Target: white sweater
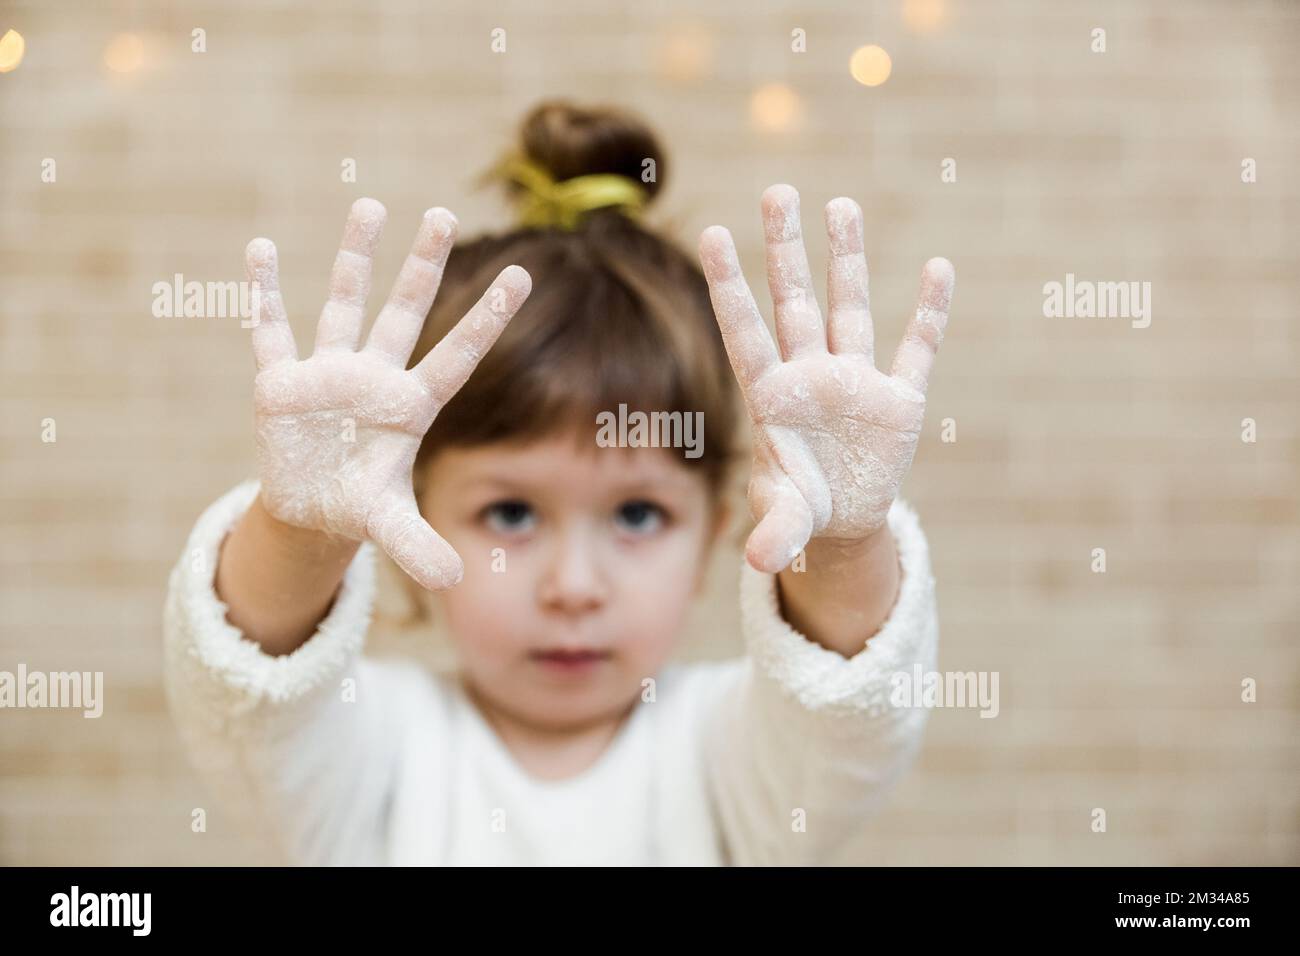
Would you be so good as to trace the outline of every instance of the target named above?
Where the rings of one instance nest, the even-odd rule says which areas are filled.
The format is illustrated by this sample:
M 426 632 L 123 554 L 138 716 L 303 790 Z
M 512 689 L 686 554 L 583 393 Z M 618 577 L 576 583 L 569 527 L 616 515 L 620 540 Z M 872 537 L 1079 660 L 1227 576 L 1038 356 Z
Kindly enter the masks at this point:
M 164 616 L 166 697 L 192 760 L 225 807 L 285 862 L 315 864 L 592 864 L 821 864 L 860 829 L 919 749 L 928 711 L 890 706 L 890 675 L 935 665 L 938 629 L 927 545 L 912 509 L 896 501 L 888 518 L 902 561 L 901 595 L 884 627 L 851 660 L 813 643 L 787 625 L 778 612 L 774 577 L 742 565 L 740 595 L 746 656 L 731 661 L 669 665 L 656 678 L 653 702 L 640 701 L 597 763 L 573 779 L 547 782 L 527 775 L 466 696 L 454 676 L 432 674 L 413 662 L 366 658 L 361 653 L 374 597 L 374 546 L 365 543 L 347 570 L 338 598 L 316 633 L 290 655 L 271 657 L 228 622 L 213 584 L 220 544 L 258 492 L 250 481 L 224 495 L 201 515 L 171 576 Z

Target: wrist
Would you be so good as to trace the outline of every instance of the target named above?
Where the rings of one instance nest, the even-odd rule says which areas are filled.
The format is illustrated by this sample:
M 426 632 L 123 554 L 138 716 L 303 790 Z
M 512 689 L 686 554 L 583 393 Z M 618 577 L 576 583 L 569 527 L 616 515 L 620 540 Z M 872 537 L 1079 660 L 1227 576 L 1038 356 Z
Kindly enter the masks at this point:
M 272 656 L 286 655 L 305 642 L 328 613 L 341 582 L 361 543 L 286 524 L 270 515 L 259 494 L 221 544 L 214 584 L 217 597 L 227 605 L 227 620 Z
M 259 492 L 245 518 L 258 530 L 258 536 L 265 544 L 286 557 L 328 563 L 342 562 L 346 564 L 359 548 L 361 541 L 328 533 L 324 531 L 292 525 L 273 516 Z
M 797 574 L 789 567 L 778 574 L 778 591 L 782 615 L 791 626 L 810 640 L 851 659 L 888 619 L 899 593 L 901 581 L 901 569 L 894 537 L 887 524 L 867 537 L 856 539 L 818 538 L 807 544 L 805 570 Z
M 865 537 L 853 538 L 817 537 L 810 540 L 804 549 L 807 563 L 825 567 L 844 565 L 858 565 L 877 556 L 894 552 L 896 545 L 887 521 Z

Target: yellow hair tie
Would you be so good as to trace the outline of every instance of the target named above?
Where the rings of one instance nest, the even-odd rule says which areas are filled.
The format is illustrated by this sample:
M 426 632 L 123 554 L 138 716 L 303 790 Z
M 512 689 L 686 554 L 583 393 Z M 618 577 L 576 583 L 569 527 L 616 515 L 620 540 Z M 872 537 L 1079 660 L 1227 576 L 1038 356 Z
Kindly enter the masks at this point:
M 595 209 L 614 206 L 634 219 L 639 217 L 647 201 L 645 187 L 637 180 L 618 174 L 590 174 L 557 181 L 541 166 L 525 158 L 513 157 L 503 161 L 499 168 L 500 175 L 525 187 L 519 197 L 519 224 L 526 227 L 554 226 L 567 230 L 575 229 L 584 214 Z

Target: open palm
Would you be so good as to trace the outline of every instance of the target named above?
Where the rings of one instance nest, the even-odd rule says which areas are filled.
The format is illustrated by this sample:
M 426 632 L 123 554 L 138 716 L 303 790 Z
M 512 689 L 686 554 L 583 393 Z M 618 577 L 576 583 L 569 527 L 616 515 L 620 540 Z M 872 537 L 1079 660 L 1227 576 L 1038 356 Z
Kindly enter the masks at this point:
M 774 304 L 779 355 L 743 276 L 730 233 L 717 225 L 701 234 L 700 253 L 717 319 L 749 413 L 754 435 L 754 461 L 749 487 L 750 509 L 758 523 L 747 544 L 747 558 L 756 569 L 772 573 L 784 569 L 812 537 L 861 540 L 880 530 L 912 461 L 923 422 L 928 375 L 946 323 L 955 276 L 947 259 L 930 259 L 922 271 L 920 301 L 887 376 L 875 367 L 861 208 L 849 198 L 828 202 L 825 213 L 831 253 L 828 275 L 829 320 L 824 325 L 813 287 L 800 227 L 798 194 L 791 186 L 777 185 L 765 191 L 762 202 L 768 278 Z
M 358 349 L 375 250 L 387 215 L 382 204 L 363 198 L 353 204 L 330 278 L 329 297 L 319 320 L 313 354 L 300 362 L 279 290 L 276 249 L 267 238 L 250 242 L 246 255 L 249 280 L 256 284 L 258 308 L 251 336 L 257 367 L 254 396 L 261 498 L 268 512 L 285 523 L 357 540 L 372 539 L 426 589 L 446 588 L 459 580 L 464 568 L 454 549 L 421 518 L 414 495 L 412 470 L 419 443 L 441 409 L 463 384 L 531 291 L 529 273 L 513 264 L 502 271 L 475 306 L 412 370 L 405 369 L 435 295 L 458 228 L 454 215 L 439 207 L 426 212 L 413 246 L 363 348 Z

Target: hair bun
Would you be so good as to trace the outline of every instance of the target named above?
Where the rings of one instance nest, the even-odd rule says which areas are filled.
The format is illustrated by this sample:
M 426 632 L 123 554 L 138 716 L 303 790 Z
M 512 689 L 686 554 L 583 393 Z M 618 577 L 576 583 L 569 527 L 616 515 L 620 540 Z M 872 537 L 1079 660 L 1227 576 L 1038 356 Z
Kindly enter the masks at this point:
M 520 127 L 519 147 L 525 157 L 546 169 L 556 181 L 587 175 L 609 173 L 626 176 L 642 184 L 648 202 L 653 200 L 664 180 L 664 153 L 658 140 L 648 125 L 638 117 L 621 108 L 606 106 L 580 107 L 566 100 L 550 100 L 538 104 L 525 117 Z M 652 177 L 645 174 L 647 169 L 653 169 Z

